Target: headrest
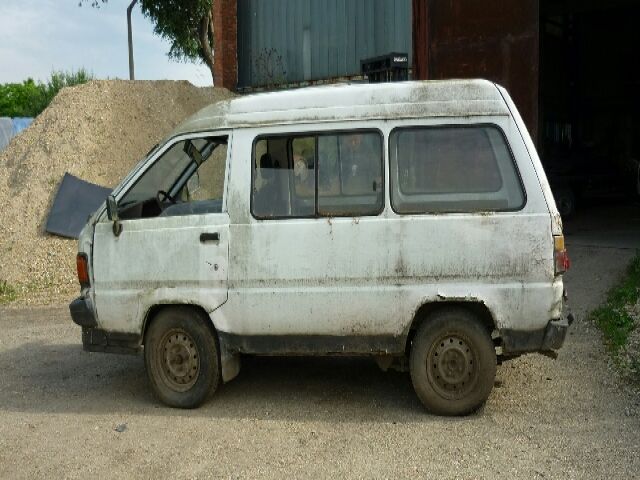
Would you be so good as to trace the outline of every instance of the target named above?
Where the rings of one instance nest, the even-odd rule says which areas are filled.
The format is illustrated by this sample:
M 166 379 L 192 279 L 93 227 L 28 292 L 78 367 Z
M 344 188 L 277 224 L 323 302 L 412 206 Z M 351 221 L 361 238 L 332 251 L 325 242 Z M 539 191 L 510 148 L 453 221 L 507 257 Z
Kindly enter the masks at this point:
M 260 161 L 260 168 L 263 169 L 270 168 L 274 168 L 273 161 L 271 155 L 268 153 L 266 153 L 261 156 Z

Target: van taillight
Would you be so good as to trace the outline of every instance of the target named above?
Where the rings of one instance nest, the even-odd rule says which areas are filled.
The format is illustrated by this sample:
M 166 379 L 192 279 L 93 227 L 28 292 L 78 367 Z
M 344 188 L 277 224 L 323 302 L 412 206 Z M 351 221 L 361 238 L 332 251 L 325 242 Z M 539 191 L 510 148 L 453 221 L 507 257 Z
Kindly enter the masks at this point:
M 557 235 L 553 237 L 554 239 L 554 255 L 555 275 L 560 275 L 567 271 L 570 267 L 570 260 L 566 248 L 565 249 L 564 236 L 562 235 Z
M 84 253 L 79 253 L 77 256 L 77 271 L 78 279 L 82 288 L 89 287 L 90 283 L 88 269 L 88 256 Z

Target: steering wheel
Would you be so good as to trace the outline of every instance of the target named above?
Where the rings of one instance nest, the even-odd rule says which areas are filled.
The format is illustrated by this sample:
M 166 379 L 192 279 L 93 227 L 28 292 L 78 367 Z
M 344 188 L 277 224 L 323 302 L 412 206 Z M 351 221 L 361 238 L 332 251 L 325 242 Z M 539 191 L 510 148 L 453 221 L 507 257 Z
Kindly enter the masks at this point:
M 157 193 L 156 198 L 159 204 L 162 205 L 167 199 L 171 204 L 175 204 L 177 203 L 176 199 L 169 194 L 165 191 L 160 189 Z

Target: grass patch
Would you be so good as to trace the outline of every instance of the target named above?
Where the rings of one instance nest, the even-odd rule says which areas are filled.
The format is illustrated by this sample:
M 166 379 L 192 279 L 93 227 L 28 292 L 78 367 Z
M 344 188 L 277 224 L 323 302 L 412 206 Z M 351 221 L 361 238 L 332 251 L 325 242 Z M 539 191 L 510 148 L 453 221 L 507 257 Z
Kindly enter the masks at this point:
M 17 289 L 10 284 L 6 281 L 0 279 L 0 305 L 12 302 L 18 297 Z
M 605 341 L 611 353 L 616 364 L 623 369 L 625 374 L 631 374 L 634 380 L 640 381 L 640 346 L 638 340 L 640 333 L 640 307 L 639 303 L 640 295 L 640 253 L 632 260 L 622 281 L 608 292 L 606 302 L 591 313 L 591 317 L 603 333 Z
M 0 280 L 0 306 L 16 302 L 19 304 L 26 299 L 40 296 L 53 289 L 54 285 L 52 281 L 46 281 L 23 283 L 11 284 L 4 280 Z

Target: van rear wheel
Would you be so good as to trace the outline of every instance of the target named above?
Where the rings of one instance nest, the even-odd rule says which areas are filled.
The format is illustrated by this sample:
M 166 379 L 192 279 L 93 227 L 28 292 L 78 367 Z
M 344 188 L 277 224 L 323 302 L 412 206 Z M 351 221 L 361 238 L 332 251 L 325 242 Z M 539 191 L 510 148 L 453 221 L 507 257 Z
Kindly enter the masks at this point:
M 153 390 L 157 398 L 168 406 L 182 408 L 194 408 L 200 405 L 220 384 L 220 366 L 217 340 L 207 324 L 208 320 L 203 314 L 187 307 L 171 307 L 160 311 L 154 318 L 145 335 L 144 353 L 146 370 Z
M 495 349 L 489 332 L 471 312 L 460 308 L 446 308 L 438 311 L 420 325 L 412 342 L 410 357 L 410 371 L 413 385 L 417 395 L 423 404 L 430 412 L 441 415 L 465 415 L 476 411 L 487 399 L 493 387 L 496 371 L 496 358 Z

